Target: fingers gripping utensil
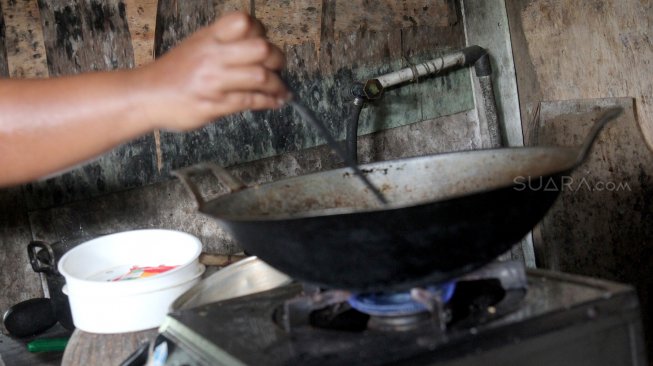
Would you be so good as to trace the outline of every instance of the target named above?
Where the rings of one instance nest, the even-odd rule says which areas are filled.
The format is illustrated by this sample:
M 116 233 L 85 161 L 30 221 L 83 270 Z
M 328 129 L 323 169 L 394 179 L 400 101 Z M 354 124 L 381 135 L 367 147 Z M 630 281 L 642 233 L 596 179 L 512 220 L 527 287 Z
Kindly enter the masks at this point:
M 379 189 L 371 183 L 367 176 L 363 174 L 359 167 L 345 152 L 333 137 L 323 122 L 316 117 L 311 110 L 306 107 L 302 102 L 295 97 L 296 95 L 286 83 L 288 90 L 292 91 L 293 98 L 288 103 L 302 118 L 312 124 L 326 140 L 329 146 L 345 163 L 376 197 L 378 201 L 384 205 L 386 205 L 388 201 Z

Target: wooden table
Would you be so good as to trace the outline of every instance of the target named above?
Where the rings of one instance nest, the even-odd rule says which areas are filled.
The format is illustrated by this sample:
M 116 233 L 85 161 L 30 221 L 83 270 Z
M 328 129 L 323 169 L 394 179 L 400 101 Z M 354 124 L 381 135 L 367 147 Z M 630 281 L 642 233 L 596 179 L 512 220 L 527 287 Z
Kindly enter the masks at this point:
M 50 338 L 61 338 L 70 336 L 70 331 L 64 328 L 59 324 L 56 325 L 44 332 L 38 335 L 24 338 L 16 338 L 0 333 L 0 366 L 26 365 L 37 366 L 51 366 L 60 365 L 63 352 L 30 353 L 27 349 L 27 343 L 35 339 Z
M 62 366 L 83 366 L 92 365 L 96 366 L 107 365 L 115 366 L 121 363 L 143 343 L 152 340 L 158 333 L 158 329 L 154 328 L 138 332 L 115 334 L 98 334 L 88 333 L 77 329 L 73 333 L 63 355 Z

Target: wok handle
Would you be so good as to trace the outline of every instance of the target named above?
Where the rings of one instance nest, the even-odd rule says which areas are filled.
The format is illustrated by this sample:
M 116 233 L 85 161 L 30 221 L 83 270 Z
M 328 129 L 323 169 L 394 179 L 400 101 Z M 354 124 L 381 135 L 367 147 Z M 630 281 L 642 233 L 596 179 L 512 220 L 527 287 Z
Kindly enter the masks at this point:
M 179 178 L 185 186 L 195 198 L 200 208 L 204 206 L 207 202 L 204 198 L 195 182 L 191 179 L 193 176 L 203 174 L 209 172 L 220 181 L 223 185 L 227 187 L 230 192 L 236 192 L 248 187 L 241 180 L 227 172 L 224 168 L 213 163 L 207 163 L 202 163 L 189 167 L 176 170 L 171 172 L 175 176 Z
M 56 259 L 54 252 L 52 248 L 48 243 L 41 241 L 33 241 L 28 244 L 27 248 L 29 260 L 32 267 L 35 272 L 40 272 L 52 275 L 57 275 L 58 273 Z M 39 250 L 44 250 L 47 255 L 43 262 L 38 256 Z
M 623 113 L 623 107 L 618 106 L 616 107 L 612 107 L 606 110 L 598 119 L 595 123 L 585 139 L 580 149 L 576 162 L 576 166 L 577 166 L 583 163 L 589 155 L 595 141 L 602 130 L 608 123 L 615 119 Z

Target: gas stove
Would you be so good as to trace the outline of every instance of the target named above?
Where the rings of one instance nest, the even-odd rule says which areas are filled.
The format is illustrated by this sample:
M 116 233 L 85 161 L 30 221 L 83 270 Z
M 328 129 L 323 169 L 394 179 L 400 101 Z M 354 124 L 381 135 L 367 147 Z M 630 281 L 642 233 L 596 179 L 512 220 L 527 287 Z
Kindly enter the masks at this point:
M 170 314 L 153 345 L 153 363 L 164 365 L 375 365 L 397 364 L 416 365 L 521 365 L 643 365 L 645 360 L 638 303 L 634 290 L 629 286 L 588 278 L 539 270 L 526 270 L 518 262 L 495 262 L 452 282 L 399 292 L 359 294 L 336 290 L 325 290 L 297 283 L 252 295 L 206 305 Z

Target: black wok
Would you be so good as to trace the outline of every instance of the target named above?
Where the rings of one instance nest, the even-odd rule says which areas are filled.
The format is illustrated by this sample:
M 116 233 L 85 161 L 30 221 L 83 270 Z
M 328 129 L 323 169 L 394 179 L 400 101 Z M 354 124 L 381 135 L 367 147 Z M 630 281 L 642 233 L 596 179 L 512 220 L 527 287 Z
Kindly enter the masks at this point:
M 564 177 L 584 160 L 602 127 L 621 113 L 621 108 L 608 110 L 597 122 L 581 147 L 525 147 L 467 151 L 380 162 L 362 165 L 361 169 L 389 200 L 390 204 L 383 207 L 347 167 L 291 178 L 249 188 L 214 164 L 201 164 L 176 172 L 198 201 L 199 211 L 215 219 L 228 230 L 243 248 L 291 277 L 327 287 L 359 291 L 402 289 L 445 281 L 474 269 L 496 258 L 525 236 L 550 208 L 565 183 Z M 209 170 L 231 189 L 231 193 L 205 202 L 191 176 Z

